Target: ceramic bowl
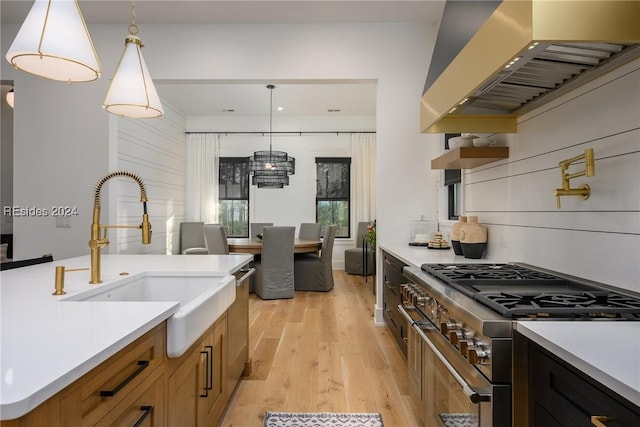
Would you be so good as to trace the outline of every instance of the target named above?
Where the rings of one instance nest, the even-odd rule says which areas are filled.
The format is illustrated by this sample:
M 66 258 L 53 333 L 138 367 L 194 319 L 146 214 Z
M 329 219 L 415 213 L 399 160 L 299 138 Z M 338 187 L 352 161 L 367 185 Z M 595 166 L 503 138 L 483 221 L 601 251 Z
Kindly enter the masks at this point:
M 486 138 L 480 137 L 481 138 L 477 138 L 473 139 L 473 146 L 478 147 L 486 147 L 494 145 L 496 142 L 494 138 L 490 137 Z
M 454 149 L 462 147 L 473 147 L 473 141 L 477 136 L 469 134 L 463 134 L 462 136 L 456 137 L 451 138 L 448 140 L 449 148 Z

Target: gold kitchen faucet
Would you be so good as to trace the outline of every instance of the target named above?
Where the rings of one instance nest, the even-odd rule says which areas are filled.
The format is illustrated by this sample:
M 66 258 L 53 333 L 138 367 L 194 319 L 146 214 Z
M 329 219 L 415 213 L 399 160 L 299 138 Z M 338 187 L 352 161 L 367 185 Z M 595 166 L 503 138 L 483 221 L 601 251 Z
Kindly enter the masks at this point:
M 94 284 L 101 283 L 101 248 L 106 247 L 109 243 L 106 234 L 108 228 L 137 228 L 141 229 L 142 235 L 142 244 L 150 244 L 151 240 L 151 227 L 147 212 L 147 197 L 144 183 L 140 177 L 134 173 L 123 171 L 117 171 L 109 174 L 102 178 L 96 185 L 94 196 L 93 219 L 91 227 L 91 238 L 89 244 L 91 255 L 91 279 L 89 283 Z M 127 177 L 132 179 L 137 182 L 140 188 L 140 200 L 143 204 L 143 218 L 141 225 L 100 225 L 100 209 L 101 205 L 100 194 L 102 186 L 109 180 L 115 177 Z M 100 235 L 100 229 L 104 229 L 104 235 Z

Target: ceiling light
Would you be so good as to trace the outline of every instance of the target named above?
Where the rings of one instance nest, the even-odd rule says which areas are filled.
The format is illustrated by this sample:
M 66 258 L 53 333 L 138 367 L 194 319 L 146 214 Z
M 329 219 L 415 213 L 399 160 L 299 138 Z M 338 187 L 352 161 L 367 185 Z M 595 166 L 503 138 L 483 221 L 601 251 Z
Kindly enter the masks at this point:
M 101 72 L 101 66 L 80 9 L 77 0 L 36 0 L 17 34 L 6 55 L 6 59 L 17 69 L 42 77 L 58 81 L 73 82 L 85 82 L 99 79 Z
M 249 156 L 249 172 L 253 175 L 251 183 L 259 188 L 282 188 L 286 185 L 289 185 L 289 175 L 295 174 L 295 158 L 291 157 L 285 152 L 272 150 L 272 136 L 273 132 L 272 128 L 273 110 L 273 94 L 274 85 L 265 86 L 270 90 L 270 113 L 269 136 L 269 151 L 256 151 L 253 156 Z
M 103 105 L 106 111 L 121 116 L 133 118 L 153 118 L 162 116 L 163 110 L 161 103 L 141 52 L 143 45 L 142 41 L 137 36 L 139 28 L 136 24 L 135 1 L 132 1 L 132 22 L 128 29 L 130 34 L 125 38 L 125 47 L 106 95 Z
M 6 100 L 8 104 L 11 108 L 14 108 L 14 90 L 13 88 L 9 90 L 6 95 Z

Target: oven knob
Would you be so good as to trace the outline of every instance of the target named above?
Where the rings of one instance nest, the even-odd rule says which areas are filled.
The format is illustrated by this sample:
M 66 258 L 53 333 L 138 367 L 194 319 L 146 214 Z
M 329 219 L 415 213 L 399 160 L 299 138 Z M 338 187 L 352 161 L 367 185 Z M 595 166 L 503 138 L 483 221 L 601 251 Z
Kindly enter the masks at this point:
M 429 304 L 430 300 L 430 298 L 425 296 L 420 296 L 416 298 L 417 302 L 417 306 L 422 308 L 426 308 L 427 304 Z
M 461 325 L 454 321 L 443 321 L 445 322 L 440 322 L 440 329 L 442 334 L 446 336 L 450 335 L 449 334 L 449 331 L 453 331 L 461 329 Z
M 449 331 L 449 339 L 451 344 L 455 346 L 456 345 L 458 345 L 460 341 L 459 340 L 462 336 L 462 334 L 460 332 L 456 331 Z
M 481 348 L 469 348 L 468 351 L 468 360 L 470 364 L 475 364 L 482 363 L 483 360 L 487 359 L 489 355 L 487 351 Z
M 462 356 L 467 357 L 467 355 L 469 347 L 469 341 L 467 340 L 460 340 L 459 343 L 459 351 Z

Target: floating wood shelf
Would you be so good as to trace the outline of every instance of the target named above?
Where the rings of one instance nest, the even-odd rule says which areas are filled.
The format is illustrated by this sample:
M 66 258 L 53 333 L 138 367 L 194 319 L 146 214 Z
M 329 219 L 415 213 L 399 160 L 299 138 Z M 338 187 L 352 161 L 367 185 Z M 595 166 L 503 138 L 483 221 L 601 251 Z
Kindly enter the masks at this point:
M 431 169 L 469 169 L 473 168 L 509 157 L 509 147 L 461 147 L 452 150 L 441 156 L 436 158 L 431 161 Z

